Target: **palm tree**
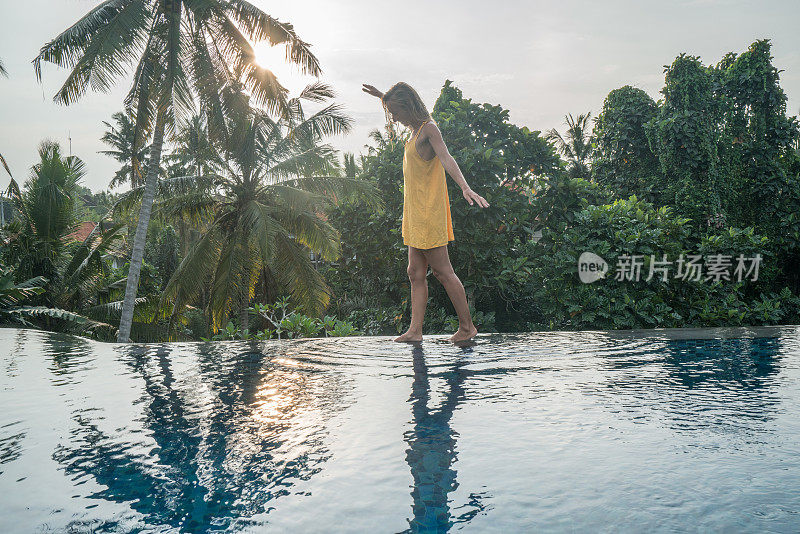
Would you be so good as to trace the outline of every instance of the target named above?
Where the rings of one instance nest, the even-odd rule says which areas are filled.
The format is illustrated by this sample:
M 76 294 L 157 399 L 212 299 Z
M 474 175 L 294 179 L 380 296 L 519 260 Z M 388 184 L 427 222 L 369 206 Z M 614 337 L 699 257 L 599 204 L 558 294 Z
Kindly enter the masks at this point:
M 204 176 L 210 172 L 210 165 L 214 156 L 208 134 L 208 128 L 202 115 L 195 114 L 183 123 L 175 136 L 173 153 L 164 158 L 185 172 L 181 172 L 180 175 Z
M 62 156 L 60 146 L 52 141 L 42 141 L 39 150 L 40 161 L 31 168 L 31 176 L 21 189 L 15 180 L 11 179 L 6 195 L 10 198 L 18 217 L 6 226 L 6 233 L 11 236 L 4 252 L 6 258 L 16 266 L 17 276 L 27 278 L 43 276 L 53 282 L 58 276 L 58 262 L 64 248 L 65 238 L 73 229 L 76 222 L 75 206 L 78 193 L 78 181 L 85 175 L 84 162 L 75 156 Z
M 101 141 L 110 146 L 112 150 L 99 151 L 99 153 L 112 157 L 123 165 L 121 169 L 116 172 L 109 185 L 112 188 L 128 182 L 134 187 L 139 185 L 139 174 L 133 172 L 132 161 L 141 161 L 149 147 L 144 146 L 134 152 L 133 147 L 135 140 L 135 122 L 128 113 L 117 112 L 112 115 L 112 119 L 116 122 L 115 126 L 106 121 L 102 121 L 108 130 L 101 136 Z
M 357 176 L 361 169 L 359 163 L 356 159 L 354 153 L 344 153 L 344 172 L 345 176 L 353 178 Z
M 198 177 L 208 175 L 212 170 L 212 162 L 214 155 L 208 134 L 208 128 L 203 115 L 195 114 L 183 123 L 175 136 L 173 152 L 165 157 L 167 163 L 166 172 L 167 176 L 172 177 L 192 175 Z M 178 215 L 173 222 L 177 229 L 180 237 L 181 257 L 185 256 L 191 243 L 196 240 L 198 235 L 202 232 L 202 228 L 192 227 L 182 216 Z
M 84 163 L 75 156 L 62 156 L 60 145 L 51 141 L 43 141 L 39 150 L 40 161 L 31 168 L 31 176 L 21 189 L 13 177 L 7 191 L 16 214 L 16 219 L 3 228 L 1 241 L 4 259 L 15 265 L 14 274 L 16 280 L 28 279 L 23 287 L 42 287 L 40 300 L 49 306 L 58 306 L 56 315 L 51 314 L 52 308 L 37 307 L 25 309 L 33 314 L 72 320 L 95 327 L 101 324 L 90 320 L 86 317 L 68 313 L 59 308 L 73 309 L 85 314 L 92 312 L 91 307 L 105 304 L 99 296 L 106 288 L 109 271 L 104 258 L 116 241 L 121 239 L 121 224 L 104 230 L 99 224 L 69 255 L 66 244 L 70 233 L 74 230 L 76 221 L 76 204 L 80 191 L 79 181 L 84 176 Z
M 6 211 L 5 204 L 6 206 L 6 200 L 2 194 L 0 194 L 0 227 L 4 226 L 6 222 L 6 219 L 5 215 Z M 5 159 L 1 153 L 0 156 L 0 163 L 8 174 L 9 176 L 13 178 L 13 176 L 7 163 Z M 7 72 L 1 59 L 0 62 L 0 75 L 8 76 Z
M 228 136 L 225 126 L 225 117 L 247 106 L 246 90 L 255 102 L 280 115 L 288 115 L 286 91 L 271 71 L 258 65 L 250 41 L 268 40 L 272 44 L 284 43 L 287 48 L 287 60 L 300 65 L 303 73 L 319 76 L 321 70 L 308 45 L 298 37 L 290 24 L 280 22 L 244 0 L 107 0 L 96 7 L 41 49 L 34 62 L 37 78 L 41 80 L 41 61 L 48 61 L 72 70 L 53 100 L 68 105 L 79 99 L 90 85 L 95 90 L 106 91 L 134 65 L 133 85 L 126 100 L 126 106 L 134 110 L 135 117 L 133 154 L 143 145 L 146 137 L 152 135 L 145 187 L 131 255 L 130 267 L 119 331 L 118 342 L 128 342 L 149 220 L 156 190 L 165 130 L 172 132 L 181 117 L 193 110 L 196 96 L 207 117 L 211 139 L 225 140 Z M 134 157 L 131 162 L 134 175 L 140 173 L 140 162 Z
M 164 290 L 161 302 L 171 302 L 175 311 L 193 300 L 207 283 L 209 290 L 208 306 L 212 331 L 216 332 L 233 311 L 239 313 L 242 329 L 248 328 L 248 308 L 260 280 L 270 279 L 288 290 L 296 304 L 310 314 L 319 313 L 329 304 L 330 289 L 311 261 L 309 250 L 331 262 L 340 254 L 340 235 L 323 217 L 323 211 L 333 202 L 362 197 L 366 206 L 380 206 L 379 195 L 367 181 L 327 174 L 339 170 L 337 154 L 330 146 L 321 143 L 322 136 L 349 131 L 351 120 L 340 113 L 338 104 L 331 104 L 308 118 L 303 115 L 300 99 L 319 101 L 333 94 L 325 84 L 313 83 L 290 102 L 293 110 L 288 118 L 275 121 L 260 112 L 231 124 L 229 140 L 215 158 L 221 172 L 214 180 L 190 178 L 175 183 L 184 193 L 165 196 L 158 208 L 166 214 L 180 213 L 195 217 L 206 215 L 212 218 L 207 231 L 181 263 Z
M 0 162 L 8 174 L 12 176 L 11 172 L 4 157 L 0 153 Z M 0 61 L 0 75 L 9 76 L 6 69 L 1 59 Z M 0 210 L 2 210 L 2 203 L 0 203 Z
M 576 178 L 589 178 L 591 174 L 590 169 L 590 161 L 592 149 L 588 122 L 590 113 L 579 115 L 576 121 L 570 113 L 566 118 L 566 123 L 568 127 L 565 140 L 554 127 L 545 135 L 545 139 L 555 142 L 556 148 L 567 160 L 567 170 L 570 176 Z

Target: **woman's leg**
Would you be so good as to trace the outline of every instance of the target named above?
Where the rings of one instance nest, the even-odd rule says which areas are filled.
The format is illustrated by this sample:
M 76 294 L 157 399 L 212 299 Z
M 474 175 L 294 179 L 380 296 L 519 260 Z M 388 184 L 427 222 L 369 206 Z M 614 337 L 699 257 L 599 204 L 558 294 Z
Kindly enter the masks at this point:
M 409 261 L 407 271 L 411 287 L 411 306 L 412 310 L 410 326 L 406 332 L 400 336 L 394 339 L 394 341 L 421 341 L 424 316 L 428 297 L 427 276 L 428 262 L 423 252 L 419 249 L 409 246 L 408 251 Z
M 457 313 L 459 321 L 459 330 L 449 339 L 453 341 L 461 341 L 472 338 L 477 334 L 477 330 L 472 321 L 463 285 L 455 273 L 450 262 L 447 245 L 423 251 L 433 271 L 434 276 L 440 281 L 446 290 Z

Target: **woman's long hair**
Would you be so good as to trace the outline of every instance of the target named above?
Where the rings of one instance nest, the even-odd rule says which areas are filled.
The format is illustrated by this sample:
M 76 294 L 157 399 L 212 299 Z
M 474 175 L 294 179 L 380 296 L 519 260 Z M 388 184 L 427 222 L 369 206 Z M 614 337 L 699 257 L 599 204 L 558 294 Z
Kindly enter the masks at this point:
M 414 121 L 421 123 L 432 119 L 432 118 L 420 96 L 410 85 L 404 82 L 398 82 L 385 92 L 381 100 L 386 115 L 388 126 L 389 136 L 390 140 L 394 137 L 395 123 L 388 109 L 387 104 L 388 100 L 391 99 L 404 109 Z

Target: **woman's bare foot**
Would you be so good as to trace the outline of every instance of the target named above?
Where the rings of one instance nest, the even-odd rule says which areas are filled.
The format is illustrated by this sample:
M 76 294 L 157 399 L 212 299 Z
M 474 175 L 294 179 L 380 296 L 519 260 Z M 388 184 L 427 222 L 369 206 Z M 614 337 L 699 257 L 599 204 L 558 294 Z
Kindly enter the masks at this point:
M 405 332 L 405 333 L 394 339 L 395 342 L 415 342 L 422 341 L 422 333 L 415 331 L 409 330 Z
M 473 338 L 477 333 L 477 329 L 473 324 L 470 330 L 460 328 L 453 336 L 449 337 L 451 342 L 458 342 L 467 340 Z

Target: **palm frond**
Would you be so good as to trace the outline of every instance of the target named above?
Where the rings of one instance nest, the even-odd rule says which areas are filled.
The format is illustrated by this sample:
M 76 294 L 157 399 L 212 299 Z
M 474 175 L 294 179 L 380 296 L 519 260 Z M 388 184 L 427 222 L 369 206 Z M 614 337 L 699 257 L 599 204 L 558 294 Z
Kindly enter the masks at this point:
M 104 256 L 110 251 L 115 242 L 123 238 L 122 232 L 124 224 L 117 224 L 104 231 L 100 230 L 99 223 L 95 228 L 84 240 L 78 248 L 63 273 L 65 286 L 69 289 L 76 289 L 86 282 L 89 278 L 105 272 Z
M 201 113 L 207 120 L 209 140 L 215 142 L 225 143 L 227 139 L 227 126 L 225 119 L 229 115 L 223 95 L 226 89 L 232 82 L 232 75 L 227 68 L 217 64 L 209 48 L 208 43 L 202 31 L 194 30 L 191 36 L 193 43 L 190 56 L 187 60 L 191 65 L 191 70 L 193 78 L 193 86 L 200 97 Z
M 217 225 L 212 225 L 205 234 L 193 247 L 179 265 L 166 285 L 161 297 L 161 306 L 169 302 L 174 303 L 175 308 L 179 308 L 196 296 L 200 291 L 213 272 L 215 265 L 220 253 L 221 239 Z
M 169 318 L 171 309 L 161 304 L 160 295 L 151 295 L 146 297 L 136 297 L 135 304 L 134 322 L 141 324 L 145 324 Z M 85 314 L 94 320 L 112 322 L 118 322 L 122 313 L 123 301 L 119 300 L 106 303 L 98 304 L 86 309 Z
M 41 60 L 48 61 L 63 67 L 69 67 L 73 70 L 54 97 L 55 101 L 66 105 L 77 101 L 90 85 L 94 91 L 107 92 L 118 78 L 125 74 L 128 67 L 136 62 L 139 50 L 145 38 L 150 22 L 150 14 L 147 3 L 142 0 L 108 1 L 93 10 L 71 28 L 43 47 L 34 62 L 37 78 L 41 79 Z
M 0 153 L 0 162 L 8 174 L 9 176 L 13 178 L 13 176 L 7 163 L 4 157 Z
M 32 278 L 20 283 L 14 283 L 14 278 L 15 274 L 13 270 L 4 271 L 0 269 L 0 310 L 22 303 L 37 295 L 39 295 L 45 292 L 44 285 L 48 282 L 46 278 L 40 276 Z
M 73 67 L 89 45 L 91 38 L 113 19 L 125 5 L 129 3 L 129 0 L 107 0 L 99 4 L 61 34 L 41 48 L 39 54 L 33 61 L 34 68 L 37 80 L 41 81 L 41 61 L 47 61 L 62 67 Z
M 86 315 L 96 320 L 108 322 L 118 322 L 122 311 L 123 301 L 119 300 L 110 302 L 98 304 L 90 307 L 85 310 Z M 135 302 L 135 312 L 138 314 L 142 308 L 147 302 L 148 299 L 144 297 L 138 297 Z
M 160 199 L 159 202 L 172 197 L 178 197 L 195 193 L 199 191 L 209 191 L 213 184 L 217 175 L 206 175 L 200 176 L 188 175 L 163 179 L 159 180 L 156 193 L 156 197 Z M 144 193 L 144 185 L 140 185 L 121 194 L 114 203 L 111 209 L 111 213 L 117 217 L 131 214 L 141 201 Z
M 3 309 L 2 313 L 22 321 L 26 318 L 35 318 L 39 319 L 44 317 L 66 321 L 75 325 L 83 332 L 93 332 L 97 330 L 105 330 L 112 333 L 116 332 L 116 328 L 110 324 L 94 320 L 82 315 L 67 310 L 42 306 L 21 306 Z
M 250 40 L 256 42 L 267 39 L 272 45 L 286 43 L 287 49 L 287 60 L 300 66 L 302 73 L 318 77 L 322 74 L 322 70 L 317 59 L 310 50 L 310 45 L 301 40 L 296 34 L 292 24 L 280 22 L 245 0 L 230 0 L 226 6 L 226 12 L 245 33 Z
M 275 218 L 277 210 L 274 206 L 267 205 L 256 201 L 248 203 L 243 211 L 241 219 L 244 232 L 250 236 L 250 241 L 254 243 L 254 247 L 258 252 L 263 265 L 268 265 L 273 261 L 276 253 L 275 246 L 279 234 L 288 234 L 288 230 Z
M 249 300 L 252 295 L 252 286 L 256 278 L 257 274 L 261 272 L 261 262 L 259 256 L 252 254 L 248 238 L 241 230 L 237 229 L 222 242 L 220 252 L 212 278 L 209 300 L 209 305 L 212 331 L 216 332 L 225 323 L 231 312 Z
M 293 300 L 309 314 L 314 315 L 321 314 L 328 306 L 332 293 L 321 274 L 314 267 L 310 259 L 307 249 L 287 236 L 278 235 L 276 246 L 276 256 L 271 268 L 275 274 L 281 286 L 288 290 Z
M 339 165 L 338 158 L 338 151 L 329 144 L 321 144 L 317 142 L 299 142 L 294 145 L 284 145 L 276 146 L 270 153 L 271 157 L 263 159 L 267 167 L 263 170 L 270 183 L 278 183 L 295 176 L 319 174 L 323 175 L 338 174 Z
M 291 233 L 294 239 L 299 243 L 306 246 L 309 250 L 319 254 L 325 261 L 335 261 L 341 254 L 341 237 L 337 229 L 326 221 L 320 218 L 316 211 L 293 211 L 282 206 L 275 215 Z
M 143 149 L 146 140 L 155 124 L 156 105 L 154 96 L 157 92 L 156 87 L 164 75 L 163 68 L 164 63 L 163 52 L 166 45 L 163 36 L 164 18 L 159 16 L 152 20 L 147 44 L 134 74 L 132 87 L 125 99 L 126 108 L 131 109 L 134 119 L 134 123 L 132 136 L 131 183 L 132 187 L 138 186 L 144 182 L 138 150 Z
M 188 193 L 159 200 L 154 206 L 154 212 L 165 220 L 173 220 L 177 218 L 183 218 L 189 222 L 197 224 L 205 218 L 213 214 L 218 201 L 212 195 L 207 192 L 201 191 Z
M 300 99 L 316 102 L 322 102 L 327 99 L 334 98 L 336 95 L 332 87 L 326 83 L 318 80 L 309 84 L 303 89 L 298 97 Z
M 329 136 L 343 134 L 347 133 L 351 130 L 353 122 L 352 118 L 342 113 L 343 107 L 339 104 L 334 103 L 313 114 L 291 129 L 287 137 L 288 139 L 301 138 L 317 140 Z
M 331 199 L 334 203 L 343 202 L 358 202 L 366 208 L 382 209 L 385 207 L 380 192 L 376 186 L 370 182 L 362 179 L 337 176 L 301 176 L 284 180 L 282 184 L 321 194 Z

